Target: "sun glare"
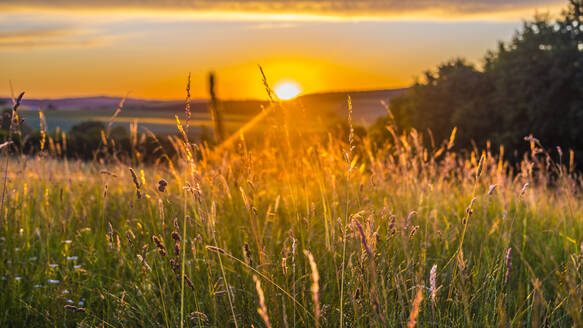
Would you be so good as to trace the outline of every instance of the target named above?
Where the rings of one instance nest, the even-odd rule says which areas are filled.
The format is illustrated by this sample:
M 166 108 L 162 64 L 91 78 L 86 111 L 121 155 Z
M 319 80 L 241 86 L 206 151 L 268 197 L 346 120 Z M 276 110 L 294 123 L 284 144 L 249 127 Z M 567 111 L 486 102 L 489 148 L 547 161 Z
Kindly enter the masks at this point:
M 300 94 L 302 90 L 301 89 L 299 85 L 295 82 L 291 81 L 285 81 L 279 83 L 274 87 L 274 91 L 278 98 L 282 100 L 288 100 L 293 98 Z

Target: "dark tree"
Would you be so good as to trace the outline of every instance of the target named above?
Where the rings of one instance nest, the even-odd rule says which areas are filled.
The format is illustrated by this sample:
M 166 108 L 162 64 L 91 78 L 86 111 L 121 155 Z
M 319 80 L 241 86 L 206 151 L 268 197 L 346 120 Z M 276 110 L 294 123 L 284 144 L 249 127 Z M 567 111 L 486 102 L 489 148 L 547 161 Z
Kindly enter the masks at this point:
M 414 84 L 408 92 L 392 101 L 391 105 L 398 123 L 403 128 L 416 128 L 423 132 L 431 130 L 436 139 L 445 139 L 454 126 L 458 127 L 457 146 L 469 147 L 472 141 L 483 146 L 487 139 L 512 149 L 524 147 L 523 137 L 532 134 L 539 138 L 546 145 L 574 149 L 580 155 L 583 150 L 583 31 L 582 18 L 583 0 L 571 0 L 568 7 L 557 21 L 553 22 L 546 15 L 538 15 L 530 22 L 526 22 L 509 43 L 500 42 L 498 48 L 486 55 L 483 68 L 479 70 L 461 59 L 453 60 L 438 67 L 436 71 L 426 73 L 424 81 Z

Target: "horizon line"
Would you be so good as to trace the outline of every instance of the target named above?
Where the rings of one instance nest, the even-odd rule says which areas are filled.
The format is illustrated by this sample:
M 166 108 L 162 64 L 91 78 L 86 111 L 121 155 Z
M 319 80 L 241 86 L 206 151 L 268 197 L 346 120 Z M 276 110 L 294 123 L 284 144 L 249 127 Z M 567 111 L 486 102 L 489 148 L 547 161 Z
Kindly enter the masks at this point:
M 350 93 L 350 92 L 359 93 L 363 92 L 386 91 L 402 90 L 409 89 L 411 86 L 404 86 L 402 87 L 384 88 L 362 89 L 334 89 L 300 94 L 292 99 L 301 98 L 307 96 L 331 94 Z M 26 90 L 23 99 L 23 101 L 31 100 L 40 101 L 84 99 L 89 98 L 102 98 L 123 99 L 124 96 L 101 94 L 78 96 L 45 97 L 31 98 L 26 98 Z M 138 97 L 125 97 L 126 101 L 131 99 L 132 100 L 168 102 L 184 102 L 186 99 L 174 99 Z M 256 97 L 242 98 L 234 98 L 218 97 L 219 100 L 224 101 L 268 101 L 270 100 Z M 192 98 L 191 101 L 207 101 L 211 98 Z M 13 98 L 9 95 L 0 96 L 0 99 L 6 99 L 10 100 Z

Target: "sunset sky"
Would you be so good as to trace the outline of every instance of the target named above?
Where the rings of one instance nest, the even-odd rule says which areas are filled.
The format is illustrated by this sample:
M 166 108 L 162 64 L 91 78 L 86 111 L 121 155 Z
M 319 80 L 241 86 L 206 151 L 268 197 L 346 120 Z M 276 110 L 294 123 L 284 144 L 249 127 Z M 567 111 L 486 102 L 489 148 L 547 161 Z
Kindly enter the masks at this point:
M 529 19 L 537 12 L 556 14 L 567 5 L 566 1 L 523 0 L 505 1 L 494 0 L 330 1 L 261 1 L 127 0 L 123 1 L 93 0 L 65 1 L 3 0 L 0 5 L 0 96 L 9 96 L 9 80 L 16 91 L 25 90 L 29 98 L 105 95 L 119 96 L 129 92 L 132 98 L 180 99 L 184 97 L 184 86 L 188 72 L 192 72 L 192 93 L 195 98 L 206 98 L 206 76 L 211 69 L 217 74 L 218 95 L 223 98 L 251 98 L 266 97 L 257 65 L 262 65 L 272 85 L 285 80 L 296 81 L 305 93 L 322 91 L 404 87 L 409 85 L 427 69 L 453 57 L 464 57 L 479 65 L 487 49 L 494 49 L 498 40 L 509 40 L 524 19 Z

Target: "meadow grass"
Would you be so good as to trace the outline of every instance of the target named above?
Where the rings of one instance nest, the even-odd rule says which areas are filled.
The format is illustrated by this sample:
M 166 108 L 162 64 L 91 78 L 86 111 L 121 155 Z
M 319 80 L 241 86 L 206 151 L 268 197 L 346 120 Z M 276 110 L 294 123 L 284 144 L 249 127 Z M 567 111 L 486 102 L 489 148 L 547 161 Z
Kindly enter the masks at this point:
M 242 137 L 229 149 L 191 145 L 187 139 L 174 142 L 180 156 L 171 162 L 148 166 L 135 161 L 132 166 L 114 161 L 87 162 L 51 159 L 48 155 L 14 157 L 10 159 L 0 240 L 0 327 L 76 326 L 125 327 L 231 326 L 242 327 L 391 327 L 582 326 L 581 307 L 583 244 L 581 182 L 566 158 L 554 161 L 535 138 L 528 139 L 532 148 L 521 163 L 511 166 L 488 148 L 460 154 L 451 151 L 455 138 L 429 149 L 417 132 L 398 133 L 390 126 L 394 139 L 380 147 L 350 133 L 350 140 L 266 130 L 264 142 L 250 147 Z

